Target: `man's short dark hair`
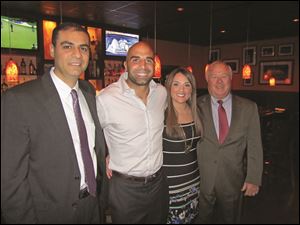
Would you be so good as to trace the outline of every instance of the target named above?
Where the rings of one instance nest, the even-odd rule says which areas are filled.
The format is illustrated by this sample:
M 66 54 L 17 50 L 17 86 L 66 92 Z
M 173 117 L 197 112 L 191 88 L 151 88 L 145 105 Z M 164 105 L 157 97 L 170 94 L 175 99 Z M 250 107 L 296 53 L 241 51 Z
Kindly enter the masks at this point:
M 89 42 L 90 42 L 90 38 L 89 34 L 86 29 L 81 26 L 81 25 L 75 23 L 67 22 L 66 23 L 62 23 L 57 26 L 53 31 L 52 36 L 52 42 L 53 46 L 56 46 L 56 43 L 58 36 L 59 31 L 65 30 L 69 30 L 72 29 L 72 30 L 86 33 L 89 38 Z

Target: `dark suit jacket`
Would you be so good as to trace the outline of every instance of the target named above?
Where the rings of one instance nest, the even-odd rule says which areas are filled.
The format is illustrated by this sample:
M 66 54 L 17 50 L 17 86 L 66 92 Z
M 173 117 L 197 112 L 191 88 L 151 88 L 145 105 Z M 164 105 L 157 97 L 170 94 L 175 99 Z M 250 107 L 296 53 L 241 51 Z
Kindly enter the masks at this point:
M 206 95 L 198 98 L 198 105 L 204 128 L 204 138 L 199 143 L 197 147 L 199 168 L 200 168 L 201 183 L 200 187 L 203 192 L 207 194 L 211 194 L 216 184 L 221 187 L 226 195 L 238 194 L 244 182 L 248 182 L 253 184 L 260 185 L 261 183 L 263 164 L 263 153 L 261 139 L 260 123 L 257 106 L 254 102 L 237 96 L 232 95 L 232 118 L 229 132 L 223 144 L 219 144 L 213 121 L 210 95 Z M 245 155 L 247 165 L 244 164 L 245 160 Z
M 7 223 L 71 223 L 74 210 L 72 206 L 76 205 L 80 188 L 80 173 L 71 134 L 59 95 L 48 72 L 39 79 L 19 85 L 7 91 L 1 97 L 1 210 Z M 95 91 L 87 81 L 79 81 L 79 87 L 84 95 L 95 124 L 96 132 L 95 150 L 97 155 L 99 169 L 97 179 L 99 184 L 98 191 L 105 195 L 101 190 L 102 185 L 106 185 L 105 180 L 105 151 L 104 138 L 96 112 Z

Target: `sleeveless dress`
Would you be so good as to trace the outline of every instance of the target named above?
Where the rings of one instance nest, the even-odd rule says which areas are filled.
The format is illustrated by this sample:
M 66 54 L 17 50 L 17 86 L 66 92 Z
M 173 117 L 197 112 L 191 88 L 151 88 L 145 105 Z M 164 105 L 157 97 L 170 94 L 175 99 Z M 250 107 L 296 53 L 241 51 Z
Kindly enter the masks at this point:
M 198 205 L 200 189 L 200 178 L 197 160 L 197 154 L 196 147 L 197 143 L 200 139 L 200 136 L 195 136 L 195 124 L 193 123 L 183 124 L 179 125 L 184 129 L 186 139 L 174 139 L 167 137 L 165 129 L 163 135 L 163 165 L 167 178 L 169 189 L 169 205 L 168 224 L 186 224 L 191 223 L 193 219 L 197 216 L 199 209 Z

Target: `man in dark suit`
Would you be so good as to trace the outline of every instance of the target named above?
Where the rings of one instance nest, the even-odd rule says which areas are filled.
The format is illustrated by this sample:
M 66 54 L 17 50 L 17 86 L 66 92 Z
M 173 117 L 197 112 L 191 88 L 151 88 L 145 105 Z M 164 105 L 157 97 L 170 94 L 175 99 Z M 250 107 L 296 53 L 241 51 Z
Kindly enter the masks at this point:
M 212 215 L 217 215 L 217 223 L 236 223 L 238 216 L 241 197 L 241 191 L 246 196 L 254 196 L 258 193 L 262 175 L 263 163 L 263 159 L 259 117 L 256 103 L 251 101 L 231 94 L 231 89 L 232 71 L 230 67 L 221 61 L 216 61 L 208 66 L 205 76 L 208 83 L 208 87 L 209 95 L 203 96 L 198 99 L 198 105 L 204 126 L 204 136 L 197 149 L 201 181 L 200 188 L 200 200 L 199 223 L 211 223 Z M 218 212 L 218 214 L 213 213 Z
M 105 184 L 105 151 L 104 138 L 97 115 L 94 88 L 86 81 L 78 80 L 80 75 L 84 72 L 88 64 L 90 40 L 88 32 L 79 25 L 71 23 L 65 23 L 58 26 L 53 32 L 51 53 L 55 61 L 55 67 L 38 79 L 15 87 L 4 93 L 1 97 L 1 210 L 6 223 L 100 223 L 100 209 L 103 205 L 103 188 Z M 90 165 L 86 163 L 86 158 L 90 159 Z

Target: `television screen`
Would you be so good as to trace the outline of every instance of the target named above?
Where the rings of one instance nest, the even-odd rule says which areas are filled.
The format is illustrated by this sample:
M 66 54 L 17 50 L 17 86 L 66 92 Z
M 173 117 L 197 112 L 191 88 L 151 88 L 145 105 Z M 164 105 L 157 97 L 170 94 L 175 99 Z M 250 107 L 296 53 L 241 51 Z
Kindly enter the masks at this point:
M 28 21 L 24 19 L 7 17 L 5 16 L 1 16 L 1 48 L 23 49 L 28 50 L 37 50 L 38 46 L 37 26 L 37 22 Z
M 105 52 L 107 56 L 126 56 L 127 54 L 128 49 L 134 44 L 139 41 L 139 35 L 135 34 L 123 33 L 119 32 L 111 31 L 106 30 L 105 35 L 106 44 L 106 48 Z

